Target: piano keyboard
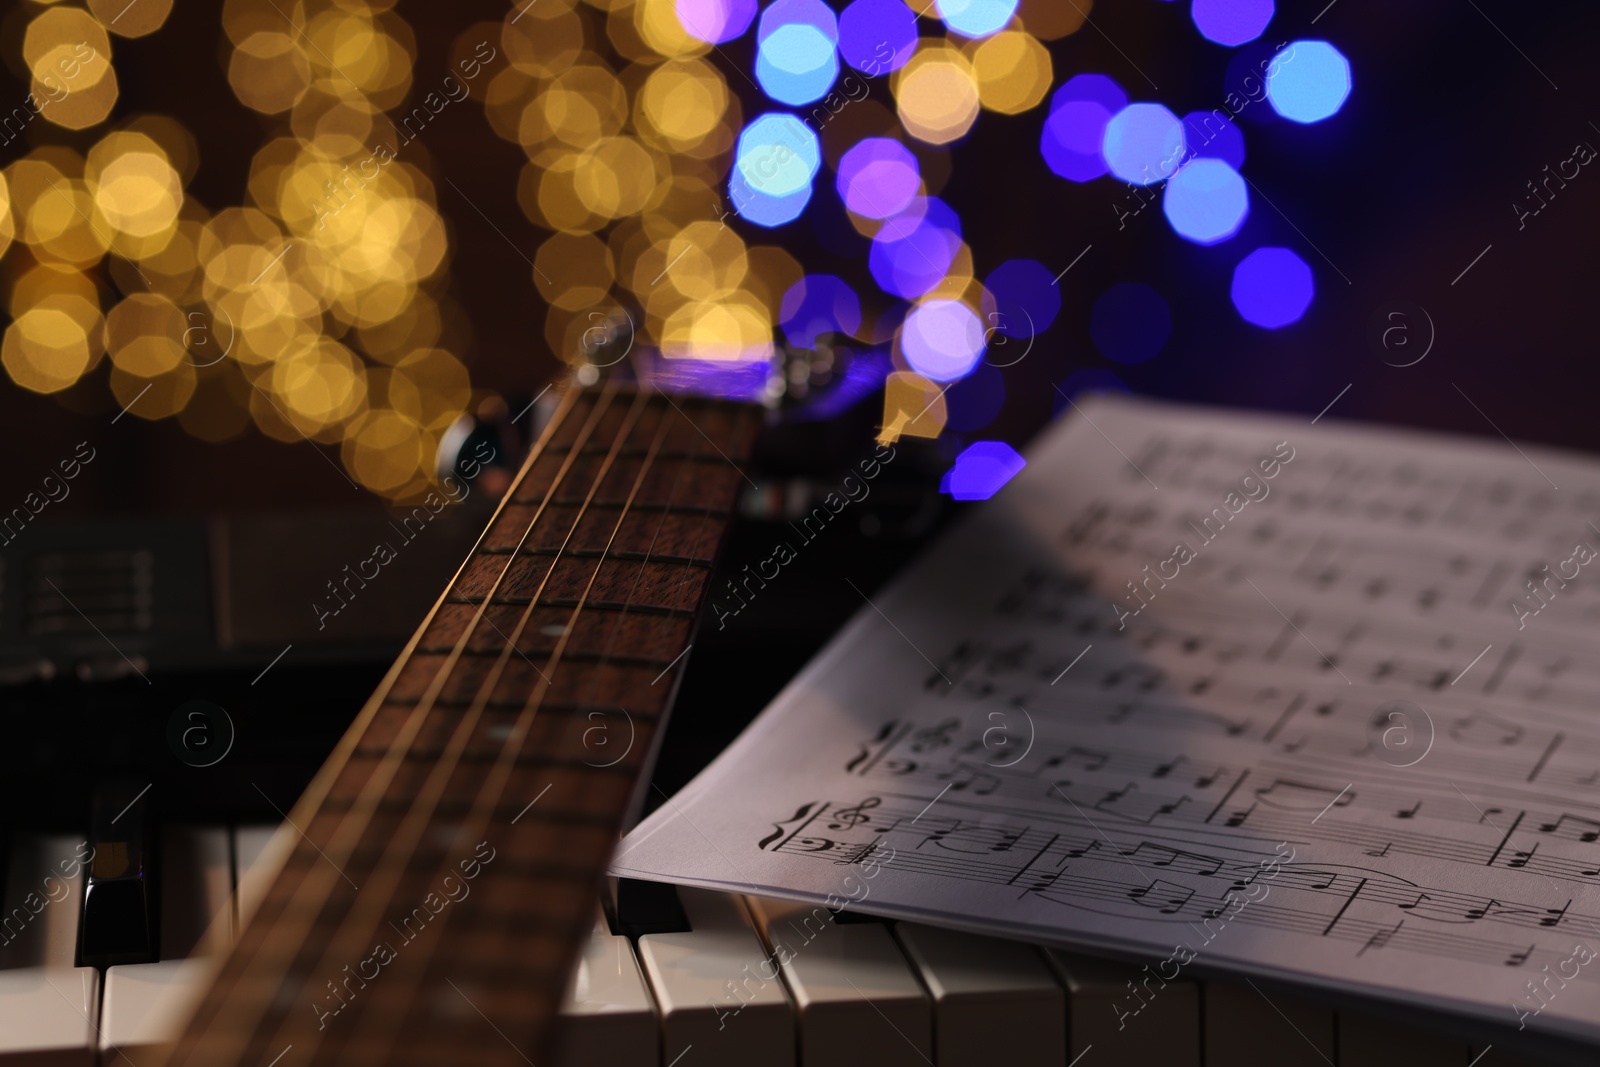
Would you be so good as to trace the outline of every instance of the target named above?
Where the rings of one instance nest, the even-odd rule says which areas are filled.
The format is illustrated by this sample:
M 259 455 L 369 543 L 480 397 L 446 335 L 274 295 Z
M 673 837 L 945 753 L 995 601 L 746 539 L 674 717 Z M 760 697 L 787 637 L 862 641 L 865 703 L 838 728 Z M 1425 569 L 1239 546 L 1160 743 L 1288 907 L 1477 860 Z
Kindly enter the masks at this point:
M 1513 1067 L 1530 1062 L 1251 985 L 1180 978 L 1165 983 L 1150 969 L 912 923 L 885 922 L 774 900 L 682 888 L 676 892 L 689 928 L 628 938 L 598 917 L 566 996 L 562 1043 L 552 1067 L 853 1067 L 988 1067 L 995 1061 L 1014 1067 L 1317 1067 Z M 159 960 L 100 968 L 76 966 L 84 878 L 81 838 L 15 837 L 7 858 L 5 909 L 0 928 L 0 1067 L 143 1064 L 177 1034 L 206 977 L 200 950 L 231 941 L 257 904 L 271 827 L 214 828 L 174 826 L 161 832 L 154 883 L 160 898 Z

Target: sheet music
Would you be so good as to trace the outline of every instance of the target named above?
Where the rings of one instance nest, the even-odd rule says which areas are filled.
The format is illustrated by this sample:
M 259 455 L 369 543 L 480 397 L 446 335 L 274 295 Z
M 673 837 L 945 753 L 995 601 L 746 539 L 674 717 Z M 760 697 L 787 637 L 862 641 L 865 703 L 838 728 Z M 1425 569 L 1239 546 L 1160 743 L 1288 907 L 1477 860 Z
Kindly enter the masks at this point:
M 1168 981 L 1193 962 L 1466 1011 L 1509 1026 L 1600 1039 L 1600 724 L 1600 581 L 1600 463 L 1549 450 L 1115 399 L 1087 402 L 1035 442 L 1026 470 L 873 598 L 731 748 L 620 845 L 614 873 L 793 898 L 1133 956 Z

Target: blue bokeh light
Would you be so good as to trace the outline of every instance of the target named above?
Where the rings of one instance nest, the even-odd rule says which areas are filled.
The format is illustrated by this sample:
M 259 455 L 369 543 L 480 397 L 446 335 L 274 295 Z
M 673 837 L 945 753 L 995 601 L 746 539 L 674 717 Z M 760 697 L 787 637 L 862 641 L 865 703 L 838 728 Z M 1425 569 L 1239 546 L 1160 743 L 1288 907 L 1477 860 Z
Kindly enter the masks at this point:
M 838 17 L 839 50 L 851 67 L 870 75 L 880 75 L 899 68 L 908 62 L 915 49 L 918 36 L 915 13 L 900 0 L 855 0 Z
M 859 299 L 848 284 L 833 274 L 807 275 L 788 289 L 781 302 L 780 321 L 788 344 L 798 348 L 813 349 L 818 338 L 827 333 L 841 333 L 854 336 L 860 329 L 862 318 Z
M 1221 159 L 1237 170 L 1242 167 L 1246 154 L 1243 134 L 1236 123 L 1230 120 L 1226 112 L 1219 109 L 1209 112 L 1192 112 L 1184 116 L 1187 149 L 1194 156 Z
M 1049 113 L 1041 135 L 1040 151 L 1047 165 L 1059 176 L 1078 182 L 1087 182 L 1106 173 L 1106 165 L 1101 153 L 1105 128 L 1111 117 L 1127 105 L 1127 95 L 1110 77 L 1098 74 L 1080 74 L 1070 79 L 1052 95 Z
M 1031 259 L 1012 259 L 1001 263 L 984 281 L 985 288 L 991 296 L 992 307 L 986 307 L 992 328 L 1009 337 L 1022 339 L 1033 337 L 1049 328 L 1053 323 L 1061 307 L 1060 293 L 1052 274 L 1043 264 Z
M 934 0 L 939 16 L 951 31 L 970 38 L 979 38 L 991 35 L 1004 28 L 1015 13 L 1018 6 L 1018 0 Z
M 780 26 L 761 40 L 758 46 L 755 70 L 757 81 L 768 96 L 779 102 L 796 106 L 817 101 L 827 94 L 839 72 L 839 63 L 833 42 L 816 26 L 804 21 Z
M 1281 58 L 1266 73 L 1266 95 L 1272 107 L 1279 115 L 1296 122 L 1309 124 L 1324 120 L 1339 111 L 1352 89 L 1351 71 L 1348 60 L 1329 42 L 1318 40 L 1300 40 L 1292 43 Z
M 1013 448 L 1004 442 L 990 441 L 978 441 L 969 446 L 958 455 L 953 466 L 941 480 L 940 491 L 958 500 L 988 500 L 1007 483 L 1025 468 L 1026 460 Z
M 1192 0 L 1191 15 L 1201 35 L 1216 43 L 1232 47 L 1254 40 L 1263 32 L 1274 13 L 1274 0 Z
M 1228 163 L 1219 159 L 1197 158 L 1178 170 L 1167 183 L 1163 195 L 1163 211 L 1175 231 L 1186 239 L 1202 245 L 1215 244 L 1235 236 L 1248 214 L 1249 199 L 1245 181 Z
M 748 221 L 766 227 L 775 227 L 797 219 L 810 201 L 812 189 L 808 183 L 797 191 L 781 196 L 775 196 L 753 189 L 746 181 L 742 172 L 735 167 L 729 181 L 729 197 L 737 214 Z
M 1101 150 L 1107 167 L 1112 174 L 1134 185 L 1149 185 L 1169 177 L 1182 161 L 1185 150 L 1185 130 L 1183 122 L 1166 107 L 1153 103 L 1135 103 L 1124 108 L 1113 116 L 1106 126 Z
M 1122 283 L 1109 289 L 1098 298 L 1091 312 L 1090 333 L 1096 348 L 1104 355 L 1118 362 L 1132 364 L 1150 359 L 1161 350 L 1171 334 L 1171 317 L 1167 302 L 1150 287 L 1142 283 Z
M 767 113 L 754 120 L 740 136 L 737 146 L 735 168 L 750 190 L 775 198 L 785 197 L 808 189 L 821 164 L 820 146 L 815 133 L 800 119 L 790 114 Z
M 1235 268 L 1231 286 L 1231 298 L 1241 316 L 1255 325 L 1274 330 L 1297 321 L 1305 314 L 1314 294 L 1314 284 L 1311 269 L 1298 255 L 1286 248 L 1268 246 L 1257 249 L 1244 258 Z
M 972 372 L 985 351 L 985 330 L 976 313 L 961 301 L 937 298 L 925 301 L 909 311 L 900 330 L 899 350 L 912 370 L 936 382 L 951 382 Z

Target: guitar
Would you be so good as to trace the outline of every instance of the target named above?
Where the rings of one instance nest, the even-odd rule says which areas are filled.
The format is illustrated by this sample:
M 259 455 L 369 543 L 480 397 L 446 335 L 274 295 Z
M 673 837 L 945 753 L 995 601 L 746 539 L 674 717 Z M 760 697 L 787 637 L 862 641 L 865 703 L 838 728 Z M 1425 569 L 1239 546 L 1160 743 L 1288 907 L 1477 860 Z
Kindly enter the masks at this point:
M 684 665 L 720 543 L 733 512 L 764 411 L 741 401 L 683 396 L 614 381 L 569 387 L 475 547 L 295 807 L 275 841 L 282 863 L 167 1061 L 171 1064 L 520 1064 L 541 1062 L 580 944 L 593 924 L 597 889 L 616 840 L 643 803 L 642 785 Z M 631 722 L 633 742 L 619 758 L 603 726 Z

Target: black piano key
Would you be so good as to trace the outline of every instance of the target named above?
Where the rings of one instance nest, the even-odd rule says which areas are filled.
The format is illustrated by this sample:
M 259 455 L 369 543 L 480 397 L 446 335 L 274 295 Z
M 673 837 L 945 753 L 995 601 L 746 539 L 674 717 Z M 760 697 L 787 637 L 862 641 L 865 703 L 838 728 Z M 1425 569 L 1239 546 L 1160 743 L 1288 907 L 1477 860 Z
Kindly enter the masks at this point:
M 118 782 L 96 790 L 91 813 L 89 843 L 93 850 L 87 869 L 77 948 L 77 965 L 98 967 L 159 961 L 160 900 L 158 891 L 155 822 L 150 782 Z
M 615 900 L 614 927 L 617 933 L 634 938 L 646 934 L 690 932 L 691 925 L 678 897 L 676 887 L 670 884 L 618 877 L 615 881 Z

